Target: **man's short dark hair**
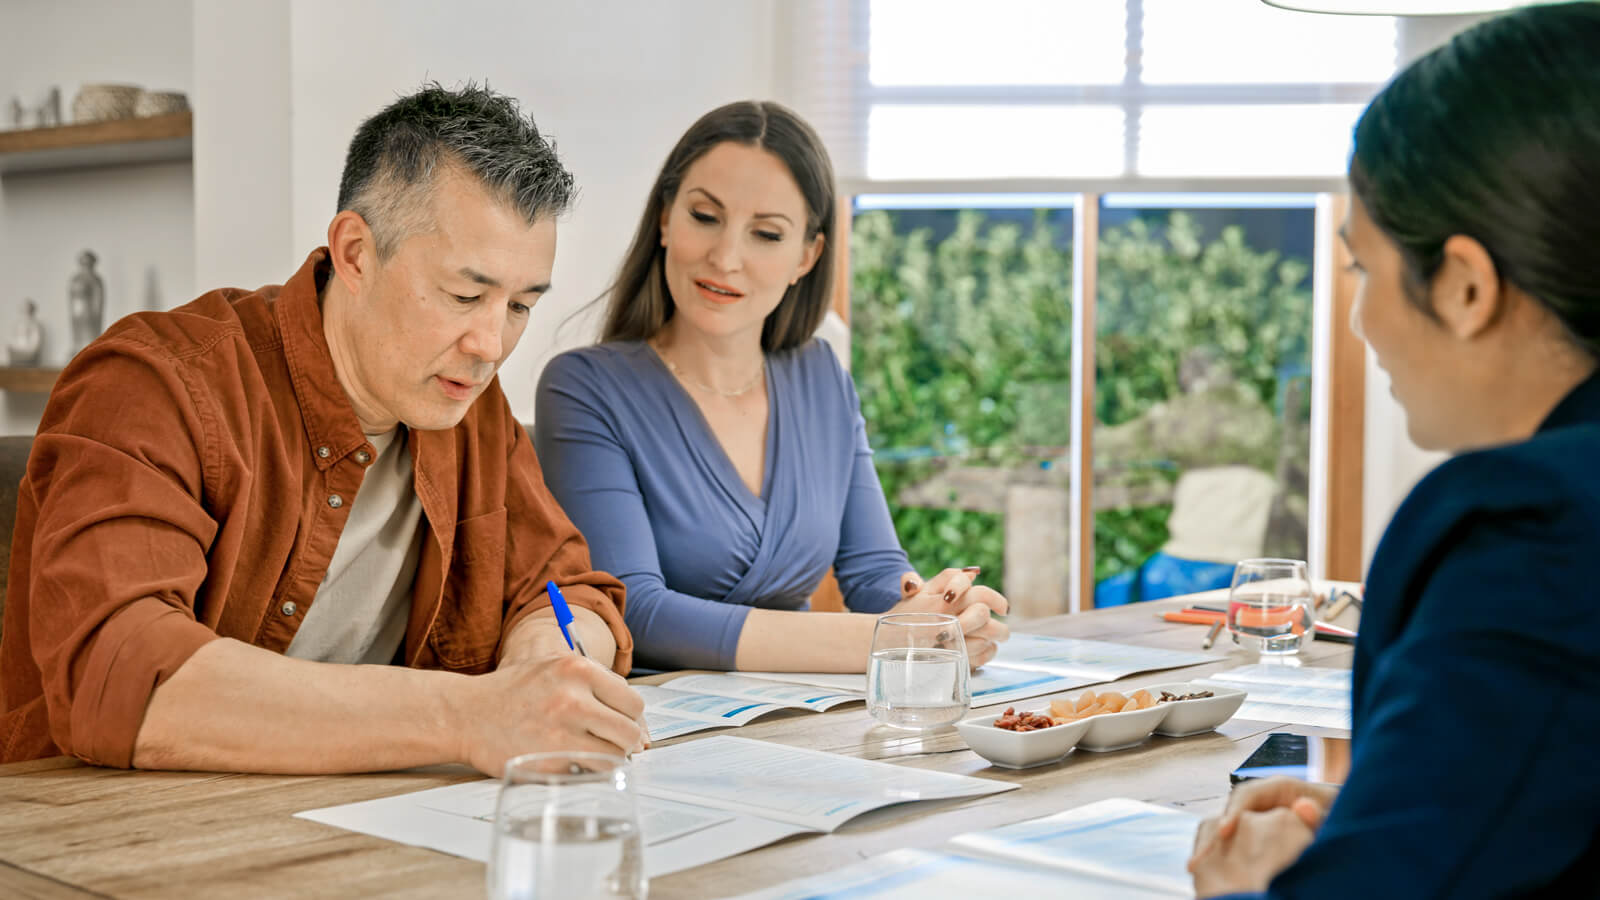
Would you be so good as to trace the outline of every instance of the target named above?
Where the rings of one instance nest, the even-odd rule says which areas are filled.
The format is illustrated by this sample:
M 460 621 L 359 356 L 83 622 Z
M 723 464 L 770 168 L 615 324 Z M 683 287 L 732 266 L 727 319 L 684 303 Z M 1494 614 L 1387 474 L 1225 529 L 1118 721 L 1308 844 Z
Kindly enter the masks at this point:
M 455 166 L 475 177 L 492 196 L 519 212 L 527 223 L 566 213 L 576 195 L 573 179 L 533 121 L 521 113 L 515 100 L 469 82 L 458 89 L 447 89 L 434 82 L 398 100 L 361 124 L 350 145 L 340 184 L 338 208 L 361 214 L 372 230 L 380 259 L 387 259 L 407 236 L 430 228 L 428 207 L 435 179 L 441 169 Z

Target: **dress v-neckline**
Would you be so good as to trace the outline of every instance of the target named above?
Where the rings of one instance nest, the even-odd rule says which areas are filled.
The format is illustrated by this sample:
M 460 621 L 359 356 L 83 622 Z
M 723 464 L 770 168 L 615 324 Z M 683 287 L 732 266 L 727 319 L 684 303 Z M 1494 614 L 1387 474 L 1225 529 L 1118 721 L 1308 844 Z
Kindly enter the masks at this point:
M 778 392 L 775 388 L 774 371 L 769 357 L 764 356 L 763 364 L 767 388 L 768 404 L 763 453 L 763 467 L 761 493 L 753 493 L 744 481 L 726 448 L 710 424 L 699 404 L 667 366 L 655 348 L 647 342 L 640 342 L 660 372 L 670 383 L 670 390 L 679 404 L 687 405 L 703 435 L 714 449 L 715 468 L 726 489 L 751 509 L 757 528 L 761 525 L 773 488 L 778 450 Z

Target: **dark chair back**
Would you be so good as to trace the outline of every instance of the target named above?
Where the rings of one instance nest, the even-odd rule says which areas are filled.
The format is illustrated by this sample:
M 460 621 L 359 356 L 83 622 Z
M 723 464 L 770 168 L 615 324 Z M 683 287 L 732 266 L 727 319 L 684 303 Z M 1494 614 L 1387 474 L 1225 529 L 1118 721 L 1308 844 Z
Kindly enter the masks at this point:
M 11 544 L 15 521 L 20 483 L 25 473 L 33 437 L 29 435 L 0 436 L 0 613 L 3 613 L 8 578 Z

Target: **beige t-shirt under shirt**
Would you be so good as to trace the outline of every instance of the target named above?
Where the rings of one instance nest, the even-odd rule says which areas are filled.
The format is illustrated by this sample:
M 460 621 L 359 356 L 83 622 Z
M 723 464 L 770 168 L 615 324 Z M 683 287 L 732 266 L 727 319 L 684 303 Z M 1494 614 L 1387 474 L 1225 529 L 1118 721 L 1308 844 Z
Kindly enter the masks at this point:
M 385 435 L 367 435 L 376 455 L 351 503 L 348 517 L 324 579 L 306 616 L 285 652 L 288 656 L 324 662 L 390 664 L 403 641 L 409 616 L 412 587 L 420 551 L 421 503 L 414 490 L 412 461 L 402 425 Z

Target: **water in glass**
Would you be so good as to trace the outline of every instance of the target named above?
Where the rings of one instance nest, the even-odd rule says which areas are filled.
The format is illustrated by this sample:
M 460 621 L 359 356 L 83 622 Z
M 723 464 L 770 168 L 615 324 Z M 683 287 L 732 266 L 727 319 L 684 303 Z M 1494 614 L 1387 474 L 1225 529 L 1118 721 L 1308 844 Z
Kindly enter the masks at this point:
M 605 753 L 531 753 L 508 761 L 498 794 L 487 874 L 488 896 L 494 900 L 642 900 L 647 894 L 638 817 L 627 760 Z
M 901 728 L 922 729 L 944 726 L 960 720 L 968 706 L 968 665 L 964 653 L 952 650 L 907 648 L 894 648 L 874 652 L 870 658 L 868 672 L 868 703 L 874 717 L 882 723 Z
M 867 701 L 869 713 L 880 722 L 894 727 L 919 730 L 947 726 L 961 719 L 970 703 L 969 668 L 960 622 L 952 615 L 931 614 L 893 614 L 880 617 L 876 624 L 867 667 Z
M 1241 561 L 1237 566 L 1228 604 L 1227 627 L 1236 644 L 1253 648 L 1265 655 L 1293 654 L 1314 637 L 1313 593 L 1306 571 L 1306 563 L 1298 560 L 1261 559 Z
M 642 848 L 639 832 L 632 820 L 579 814 L 540 818 L 514 819 L 504 824 L 496 838 L 498 847 L 491 874 L 491 896 L 500 900 L 611 900 L 643 897 Z

